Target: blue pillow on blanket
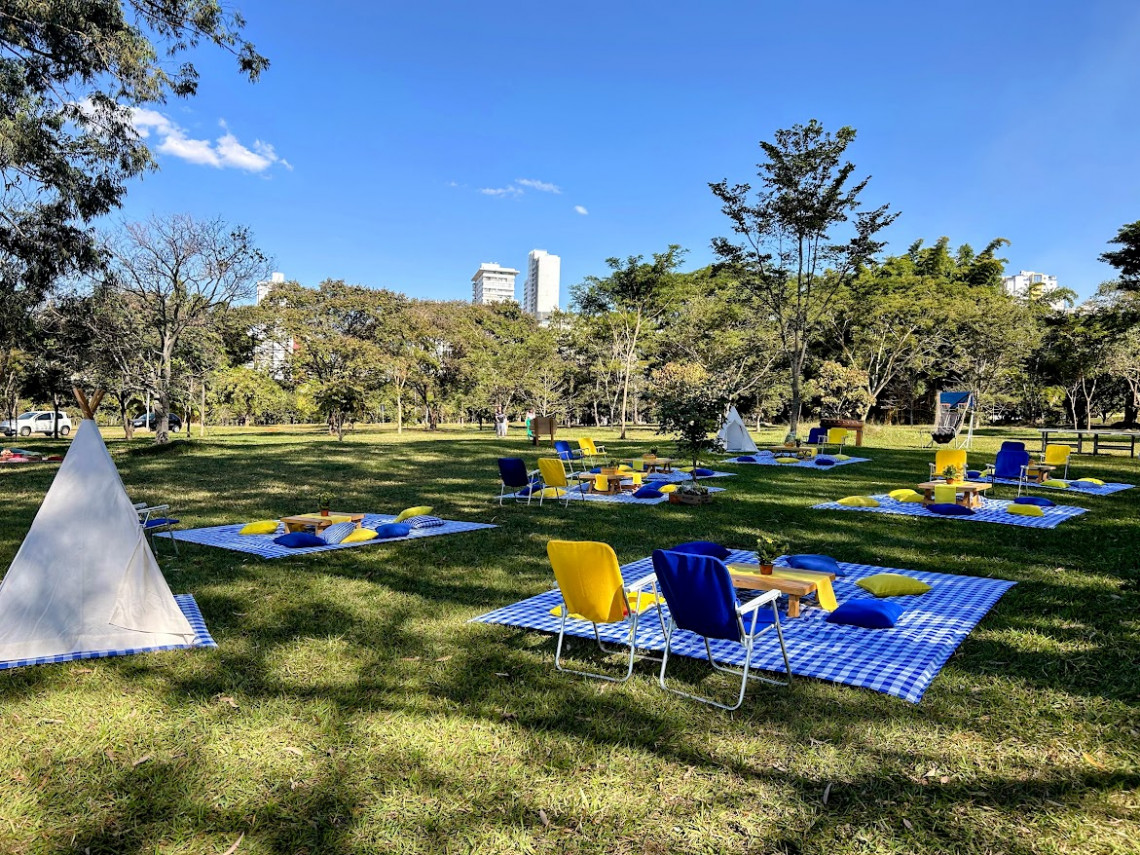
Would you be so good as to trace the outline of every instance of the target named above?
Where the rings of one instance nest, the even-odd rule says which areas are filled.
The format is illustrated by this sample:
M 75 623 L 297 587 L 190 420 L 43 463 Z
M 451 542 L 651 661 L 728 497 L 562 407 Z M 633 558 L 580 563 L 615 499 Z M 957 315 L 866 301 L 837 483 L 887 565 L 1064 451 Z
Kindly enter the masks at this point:
M 722 560 L 726 559 L 731 554 L 731 550 L 717 543 L 705 541 L 693 541 L 679 544 L 671 548 L 669 551 L 700 555 L 710 556 Z
M 820 572 L 833 573 L 837 576 L 843 576 L 836 560 L 830 556 L 818 554 L 795 554 L 787 557 L 787 564 L 793 568 Z
M 735 462 L 742 463 L 755 463 L 757 458 L 750 456 L 740 456 L 735 458 Z
M 692 469 L 691 474 L 697 477 L 708 477 L 714 475 L 714 470 L 701 467 Z
M 664 496 L 664 493 L 650 485 L 644 485 L 632 494 L 633 498 L 646 499 L 660 498 Z
M 954 503 L 934 503 L 926 506 L 927 510 L 941 515 L 952 516 L 967 516 L 974 515 L 974 510 Z
M 274 543 L 289 548 L 296 548 L 322 546 L 327 546 L 328 544 L 323 538 L 310 532 L 301 531 L 297 532 L 292 532 L 278 537 L 273 540 Z
M 980 470 L 967 470 L 966 475 L 968 480 L 976 480 L 981 478 L 983 474 Z
M 826 621 L 834 624 L 849 625 L 871 629 L 893 628 L 904 610 L 900 604 L 883 599 L 856 599 L 844 603 L 828 615 Z
M 328 544 L 339 544 L 351 533 L 356 530 L 356 523 L 349 521 L 329 525 L 319 536 Z
M 378 539 L 404 537 L 408 536 L 412 530 L 411 526 L 406 523 L 390 523 L 379 526 L 376 530 Z
M 813 461 L 814 465 L 823 467 L 836 465 L 836 460 L 832 458 L 824 456 L 817 456 Z
M 414 529 L 437 527 L 444 525 L 444 521 L 438 517 L 427 515 L 420 515 L 411 517 L 402 521 Z
M 1055 503 L 1047 498 L 1030 496 L 1023 496 L 1013 499 L 1014 504 L 1034 505 L 1041 507 L 1055 507 Z

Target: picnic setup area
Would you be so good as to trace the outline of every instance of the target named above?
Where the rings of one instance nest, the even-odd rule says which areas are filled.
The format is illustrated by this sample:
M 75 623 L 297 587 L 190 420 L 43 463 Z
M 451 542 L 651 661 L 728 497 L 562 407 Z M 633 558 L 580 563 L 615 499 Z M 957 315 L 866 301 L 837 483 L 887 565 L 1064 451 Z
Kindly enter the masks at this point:
M 37 440 L 39 450 L 65 455 L 62 466 L 0 469 L 8 510 L 0 520 L 0 561 L 15 574 L 25 537 L 67 548 L 37 517 L 61 492 L 86 442 L 96 463 L 105 448 L 131 500 L 178 518 L 148 539 L 171 593 L 197 633 L 182 649 L 56 660 L 56 664 L 0 669 L 0 850 L 7 852 L 757 852 L 1060 853 L 1133 851 L 1140 832 L 1137 525 L 1140 463 L 1126 454 L 1072 455 L 1062 487 L 1000 479 L 1002 443 L 1021 440 L 1036 454 L 1036 435 L 1014 429 L 979 428 L 968 454 L 966 488 L 930 476 L 941 449 L 920 448 L 913 430 L 868 425 L 861 446 L 842 450 L 860 465 L 823 465 L 781 448 L 782 429 L 755 432 L 756 442 L 789 462 L 754 466 L 730 453 L 703 456 L 697 483 L 716 486 L 699 505 L 633 495 L 693 480 L 652 429 L 559 428 L 574 460 L 561 460 L 550 443 L 455 427 L 398 434 L 390 427 L 361 426 L 338 441 L 316 426 L 217 429 L 158 453 L 86 421 L 72 442 Z M 750 665 L 771 683 L 748 680 L 737 709 L 728 713 L 686 695 L 734 705 L 741 679 L 712 669 L 701 637 L 685 630 L 684 571 L 716 577 L 726 567 L 746 617 L 766 620 L 751 652 L 735 640 L 712 640 L 707 650 L 720 667 Z M 619 571 L 631 613 L 596 626 L 611 655 L 599 652 L 591 622 L 560 611 L 572 599 L 562 571 L 582 557 L 582 543 Z M 893 602 L 898 625 L 880 630 L 830 621 L 844 605 Z M 770 575 L 759 566 L 757 532 L 776 535 L 787 548 Z M 911 585 L 906 594 L 879 599 L 864 587 L 883 574 Z M 509 485 L 501 460 L 519 458 L 533 497 Z M 834 558 L 834 570 L 795 569 L 791 555 Z M 673 550 L 693 541 L 720 545 L 724 558 Z M 579 436 L 602 446 L 616 466 L 589 457 Z M 318 539 L 305 547 L 277 542 L 296 533 Z

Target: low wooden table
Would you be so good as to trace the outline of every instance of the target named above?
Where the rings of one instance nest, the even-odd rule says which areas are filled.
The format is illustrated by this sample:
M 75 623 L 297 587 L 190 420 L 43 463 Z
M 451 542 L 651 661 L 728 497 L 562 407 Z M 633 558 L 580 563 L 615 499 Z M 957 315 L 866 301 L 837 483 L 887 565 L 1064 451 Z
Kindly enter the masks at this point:
M 982 494 L 993 487 L 991 483 L 968 481 L 961 482 L 951 485 L 947 485 L 945 481 L 928 481 L 917 485 L 918 489 L 923 491 L 923 505 L 934 503 L 934 488 L 939 486 L 953 486 L 957 493 L 963 493 L 960 501 L 956 495 L 955 503 L 968 508 L 981 507 Z
M 1058 466 L 1036 463 L 1031 463 L 1026 468 L 1026 473 L 1027 479 L 1039 484 L 1052 477 L 1053 472 Z
M 778 590 L 788 596 L 788 605 L 787 614 L 789 618 L 800 617 L 800 599 L 817 591 L 817 583 L 813 581 L 783 578 L 775 575 L 765 575 L 760 573 L 758 565 L 744 564 L 728 564 L 734 587 L 747 590 Z M 797 575 L 809 574 L 831 580 L 836 578 L 835 574 L 816 571 L 796 570 Z M 778 573 L 781 569 L 792 569 L 776 567 L 774 572 Z
M 314 529 L 318 533 L 334 524 L 342 522 L 353 522 L 356 528 L 360 528 L 365 514 L 349 512 L 331 512 L 327 516 L 317 513 L 302 514 L 281 518 L 281 522 L 285 525 L 287 532 L 303 531 L 310 528 Z
M 673 458 L 657 457 L 655 458 L 642 458 L 640 461 L 644 466 L 647 473 L 658 472 L 668 473 L 672 471 Z M 631 461 L 631 463 L 635 463 L 639 461 Z
M 622 480 L 630 479 L 630 473 L 617 473 L 613 474 L 595 473 L 585 473 L 578 476 L 580 480 L 587 481 L 589 485 L 590 492 L 598 493 L 613 494 L 621 492 L 623 488 Z M 596 482 L 598 478 L 606 479 L 606 490 L 597 490 Z

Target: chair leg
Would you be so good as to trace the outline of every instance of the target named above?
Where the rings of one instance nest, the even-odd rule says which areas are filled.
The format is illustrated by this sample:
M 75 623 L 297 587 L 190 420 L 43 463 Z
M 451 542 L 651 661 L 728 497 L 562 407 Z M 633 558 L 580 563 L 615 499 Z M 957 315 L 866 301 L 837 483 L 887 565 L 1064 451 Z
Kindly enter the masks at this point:
M 562 616 L 555 654 L 555 669 L 561 672 L 618 683 L 623 683 L 629 680 L 632 674 L 636 657 L 636 648 L 632 642 L 629 646 L 629 656 L 625 675 L 619 678 L 601 673 L 575 670 L 564 667 L 561 663 L 561 657 L 565 632 L 565 628 L 569 610 L 564 600 L 562 607 Z M 619 652 L 605 649 L 598 634 L 597 625 L 593 623 L 593 628 L 598 645 L 605 653 L 610 654 Z M 636 630 L 636 615 L 634 615 L 634 633 Z

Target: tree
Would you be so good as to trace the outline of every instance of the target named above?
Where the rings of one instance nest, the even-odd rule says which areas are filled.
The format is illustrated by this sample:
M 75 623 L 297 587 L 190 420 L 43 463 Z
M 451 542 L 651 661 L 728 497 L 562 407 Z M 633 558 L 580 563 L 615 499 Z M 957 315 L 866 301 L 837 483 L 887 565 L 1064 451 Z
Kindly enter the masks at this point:
M 230 227 L 220 220 L 199 221 L 185 214 L 164 219 L 155 217 L 145 222 L 128 224 L 110 247 L 108 266 L 109 286 L 137 301 L 141 318 L 154 335 L 152 358 L 155 367 L 155 442 L 162 443 L 169 441 L 167 420 L 175 378 L 174 369 L 180 343 L 189 329 L 206 325 L 217 311 L 225 309 L 235 300 L 252 295 L 256 282 L 268 273 L 268 261 L 254 245 L 251 232 L 245 227 Z
M 1140 219 L 1138 221 L 1122 226 L 1115 237 L 1107 243 L 1122 246 L 1121 250 L 1107 251 L 1098 258 L 1119 270 L 1119 286 L 1121 290 L 1127 291 L 1140 292 Z
M 719 182 L 708 185 L 732 223 L 737 239 L 713 238 L 712 250 L 760 300 L 777 325 L 780 347 L 788 366 L 791 391 L 789 430 L 796 433 L 801 409 L 804 372 L 811 343 L 836 291 L 851 280 L 885 245 L 873 237 L 898 217 L 888 213 L 888 205 L 862 212 L 859 199 L 870 178 L 850 184 L 855 165 L 841 160 L 848 145 L 855 139 L 855 129 L 844 126 L 832 137 L 816 119 L 806 124 L 775 132 L 775 141 L 759 143 L 768 159 L 757 166 L 762 185 L 753 204 L 748 203 L 752 185 Z M 832 231 L 849 222 L 853 233 L 843 242 L 833 242 Z
M 714 435 L 725 413 L 727 398 L 723 388 L 701 365 L 669 363 L 654 372 L 652 380 L 657 404 L 656 408 L 659 425 L 658 434 L 672 434 L 678 455 L 690 459 L 696 469 L 700 455 L 723 447 L 720 438 Z
M 651 263 L 643 263 L 643 256 L 631 256 L 624 260 L 609 258 L 606 262 L 613 272 L 606 278 L 589 277 L 573 289 L 573 301 L 584 314 L 601 317 L 609 328 L 621 361 L 621 439 L 626 437 L 632 381 L 645 338 L 652 334 L 661 318 L 670 307 L 676 295 L 675 282 L 676 269 L 685 253 L 678 245 L 670 245 L 665 253 L 655 253 Z
M 239 14 L 226 12 L 219 0 L 5 0 L 0 12 L 0 114 L 3 118 L 3 144 L 0 148 L 0 340 L 11 341 L 23 316 L 32 311 L 61 276 L 96 268 L 101 261 L 89 223 L 120 205 L 128 180 L 155 165 L 144 139 L 132 128 L 133 108 L 164 101 L 168 95 L 183 97 L 195 94 L 199 77 L 194 65 L 185 61 L 172 73 L 167 62 L 205 40 L 236 56 L 240 72 L 254 81 L 269 64 L 240 34 L 245 22 Z

